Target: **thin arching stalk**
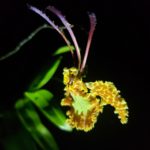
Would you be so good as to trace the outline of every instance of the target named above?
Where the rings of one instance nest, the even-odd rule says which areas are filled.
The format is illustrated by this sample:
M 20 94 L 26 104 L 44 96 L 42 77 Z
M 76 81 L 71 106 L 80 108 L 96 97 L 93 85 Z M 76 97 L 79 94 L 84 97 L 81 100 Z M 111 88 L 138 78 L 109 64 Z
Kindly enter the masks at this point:
M 89 13 L 90 24 L 90 28 L 88 38 L 87 44 L 84 56 L 83 60 L 80 70 L 81 74 L 82 73 L 85 67 L 87 59 L 89 52 L 90 47 L 92 39 L 96 24 L 96 17 L 94 13 L 90 14 Z
M 52 27 L 46 24 L 45 24 L 39 27 L 35 30 L 26 38 L 17 45 L 17 47 L 15 47 L 15 49 L 0 57 L 0 61 L 4 60 L 10 57 L 20 51 L 21 48 L 26 44 L 38 33 L 42 30 L 46 28 L 50 28 Z
M 70 49 L 73 56 L 73 51 L 71 47 L 71 45 L 69 41 L 66 37 L 65 35 L 57 25 L 55 25 L 53 21 L 51 21 L 47 15 L 35 7 L 33 6 L 28 5 L 29 9 L 33 11 L 39 15 L 43 18 L 57 31 L 62 37 Z
M 78 43 L 72 29 L 71 29 L 70 25 L 63 15 L 62 15 L 60 11 L 55 8 L 51 6 L 48 6 L 47 9 L 54 13 L 54 14 L 58 16 L 58 17 L 62 22 L 68 31 L 71 37 L 75 47 L 78 59 L 78 66 L 79 70 L 81 66 L 81 55 L 80 50 L 78 44 Z

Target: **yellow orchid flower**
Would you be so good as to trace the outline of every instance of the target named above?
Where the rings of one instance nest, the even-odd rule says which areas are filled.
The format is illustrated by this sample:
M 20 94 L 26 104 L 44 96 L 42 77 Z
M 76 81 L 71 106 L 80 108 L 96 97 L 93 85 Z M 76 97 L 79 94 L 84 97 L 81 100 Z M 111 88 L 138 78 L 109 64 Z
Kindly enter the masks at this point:
M 64 68 L 63 73 L 64 78 L 63 79 L 65 86 L 64 90 L 65 92 L 65 96 L 61 101 L 61 106 L 65 106 L 69 107 L 69 109 L 66 113 L 68 117 L 67 121 L 69 125 L 73 128 L 75 128 L 78 130 L 82 130 L 86 132 L 92 129 L 94 126 L 100 113 L 104 112 L 103 111 L 104 106 L 109 105 L 110 105 L 115 108 L 114 113 L 117 114 L 119 119 L 122 124 L 126 124 L 128 120 L 128 107 L 126 102 L 124 98 L 121 97 L 120 92 L 115 86 L 112 82 L 105 81 L 85 82 L 83 81 L 82 77 L 89 52 L 89 50 L 91 43 L 96 24 L 96 17 L 94 13 L 89 14 L 90 24 L 90 29 L 88 37 L 87 45 L 85 50 L 85 54 L 82 62 L 81 55 L 77 40 L 72 29 L 70 25 L 66 19 L 61 13 L 60 11 L 55 8 L 51 6 L 48 6 L 47 9 L 56 15 L 61 21 L 69 33 L 75 48 L 78 60 L 78 64 L 77 67 L 68 68 Z M 32 6 L 29 6 L 29 8 L 38 14 L 46 20 L 63 38 L 70 49 L 73 56 L 75 54 L 74 53 L 71 48 L 70 42 L 69 41 L 59 27 L 52 21 L 42 12 L 38 9 Z

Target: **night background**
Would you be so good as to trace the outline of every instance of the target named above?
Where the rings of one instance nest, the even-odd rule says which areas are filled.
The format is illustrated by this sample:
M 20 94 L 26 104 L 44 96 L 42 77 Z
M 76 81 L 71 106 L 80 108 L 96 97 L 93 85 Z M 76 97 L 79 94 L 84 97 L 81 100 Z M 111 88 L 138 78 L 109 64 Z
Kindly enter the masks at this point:
M 122 1 L 104 0 L 77 0 L 73 1 L 61 0 L 35 0 L 31 1 L 19 0 L 6 0 L 0 2 L 0 56 L 1 56 L 14 49 L 16 45 L 38 27 L 47 22 L 36 14 L 31 11 L 27 8 L 27 3 L 33 5 L 42 10 L 44 10 L 46 6 L 50 5 L 54 6 L 64 14 L 69 22 L 74 25 L 73 29 L 83 53 L 84 52 L 87 40 L 89 26 L 89 22 L 87 12 L 94 12 L 97 17 L 97 23 L 96 30 L 94 34 L 87 63 L 87 73 L 85 81 L 94 81 L 99 80 L 108 81 L 112 81 L 121 92 L 121 94 L 127 101 L 129 109 L 129 119 L 128 124 L 122 125 L 119 121 L 116 115 L 114 115 L 112 107 L 106 106 L 103 113 L 99 117 L 94 129 L 87 133 L 74 130 L 70 133 L 62 131 L 57 128 L 52 124 L 48 123 L 44 118 L 42 120 L 48 129 L 50 129 L 60 149 L 60 150 L 83 149 L 97 149 L 104 150 L 113 149 L 117 150 L 122 149 L 130 150 L 139 149 L 144 150 L 149 149 L 149 136 L 150 132 L 149 119 L 149 75 L 150 23 L 150 2 L 145 0 L 141 1 L 133 0 Z M 51 55 L 55 49 L 66 44 L 55 30 L 45 29 L 37 35 L 17 53 L 4 61 L 0 61 L 0 145 L 0 150 L 4 148 L 7 143 L 7 139 L 13 140 L 22 127 L 19 121 L 11 116 L 15 112 L 14 105 L 16 101 L 26 89 L 34 77 L 44 66 L 49 65 L 54 58 Z M 56 100 L 59 104 L 63 94 L 63 85 L 60 81 L 62 80 L 62 71 L 64 67 L 73 67 L 73 62 L 71 53 L 63 54 L 63 59 L 61 64 L 52 81 L 47 86 L 54 94 L 59 95 Z M 53 15 L 53 19 L 58 25 L 60 22 Z M 30 144 L 23 140 L 23 146 Z M 56 85 L 58 79 L 58 88 Z M 20 145 L 21 143 L 18 139 Z

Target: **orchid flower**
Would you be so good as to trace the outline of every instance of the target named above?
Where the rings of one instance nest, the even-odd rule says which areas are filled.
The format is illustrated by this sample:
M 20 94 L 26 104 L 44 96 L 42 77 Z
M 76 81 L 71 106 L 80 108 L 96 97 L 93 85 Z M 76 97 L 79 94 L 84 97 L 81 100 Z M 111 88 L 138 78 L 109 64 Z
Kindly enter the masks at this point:
M 65 97 L 61 100 L 61 105 L 70 107 L 70 108 L 67 112 L 68 119 L 66 120 L 68 123 L 72 128 L 76 128 L 78 130 L 82 130 L 86 132 L 91 130 L 94 126 L 100 113 L 104 112 L 103 111 L 104 106 L 109 105 L 110 105 L 115 108 L 114 113 L 117 114 L 119 119 L 122 124 L 126 124 L 128 120 L 128 107 L 126 102 L 124 98 L 121 97 L 120 92 L 115 86 L 112 82 L 104 81 L 87 82 L 83 82 L 82 76 L 87 60 L 91 43 L 95 29 L 96 25 L 96 15 L 93 13 L 89 14 L 90 26 L 87 43 L 84 56 L 82 61 L 79 45 L 76 38 L 71 26 L 61 12 L 55 8 L 51 6 L 48 6 L 47 9 L 48 10 L 58 17 L 68 32 L 71 38 L 73 44 L 75 48 L 78 61 L 78 65 L 76 68 L 75 66 L 70 68 L 64 68 L 63 73 L 64 78 L 63 79 L 65 87 L 64 89 L 65 93 Z M 74 53 L 71 48 L 71 44 L 62 31 L 48 16 L 37 8 L 32 6 L 29 6 L 30 9 L 45 19 L 62 37 L 70 49 L 72 54 L 74 55 Z

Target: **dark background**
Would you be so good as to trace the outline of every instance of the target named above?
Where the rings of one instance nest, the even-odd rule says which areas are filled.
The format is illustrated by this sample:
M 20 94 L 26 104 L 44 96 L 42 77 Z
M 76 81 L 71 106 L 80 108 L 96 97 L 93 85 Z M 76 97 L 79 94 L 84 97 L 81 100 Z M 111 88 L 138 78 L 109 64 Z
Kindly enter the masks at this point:
M 77 0 L 73 1 L 59 0 L 36 0 L 30 1 L 10 0 L 0 1 L 0 56 L 10 51 L 23 39 L 32 31 L 45 22 L 45 21 L 31 11 L 27 9 L 26 4 L 29 3 L 43 10 L 48 4 L 53 5 L 62 11 L 67 17 L 70 23 L 74 25 L 74 30 L 81 48 L 84 51 L 87 38 L 87 34 L 89 25 L 87 14 L 87 12 L 95 12 L 97 19 L 97 25 L 91 47 L 90 53 L 87 64 L 88 68 L 86 81 L 104 80 L 114 82 L 116 86 L 120 89 L 128 104 L 130 115 L 128 125 L 121 125 L 118 119 L 113 113 L 113 109 L 110 107 L 106 107 L 103 114 L 99 116 L 98 122 L 96 124 L 94 129 L 88 133 L 79 132 L 67 133 L 60 131 L 52 126 L 52 132 L 56 139 L 61 149 L 102 149 L 100 150 L 115 149 L 117 150 L 122 149 L 143 149 L 141 150 L 149 149 L 149 96 L 149 75 L 150 24 L 150 2 L 142 0 L 141 1 L 131 0 L 126 1 L 100 0 Z M 16 100 L 27 87 L 34 76 L 46 63 L 52 60 L 51 55 L 53 51 L 60 46 L 64 45 L 64 43 L 60 36 L 53 30 L 45 30 L 40 33 L 17 54 L 4 61 L 0 61 L 0 112 L 5 112 L 13 110 L 13 106 Z M 70 53 L 64 56 L 63 62 L 56 76 L 60 78 L 62 77 L 61 73 L 63 67 L 71 67 L 73 63 Z M 9 130 L 3 126 L 0 128 L 5 130 L 1 136 L 5 136 L 5 132 L 12 134 L 12 130 L 10 126 Z M 55 87 L 54 93 L 62 89 Z

